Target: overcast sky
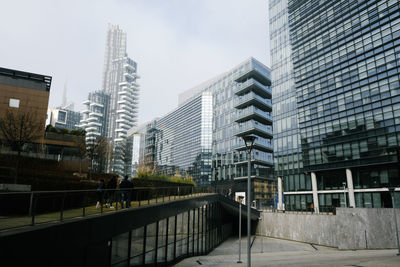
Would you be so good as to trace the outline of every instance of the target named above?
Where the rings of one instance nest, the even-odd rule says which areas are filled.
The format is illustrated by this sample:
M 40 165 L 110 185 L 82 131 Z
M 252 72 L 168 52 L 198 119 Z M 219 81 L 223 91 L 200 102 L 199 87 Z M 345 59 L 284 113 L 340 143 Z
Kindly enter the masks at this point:
M 0 21 L 0 66 L 14 69 L 53 76 L 50 97 L 49 108 L 61 105 L 64 86 L 67 82 L 67 99 L 74 102 L 76 111 L 82 109 L 82 102 L 86 99 L 89 92 L 100 89 L 101 84 L 106 32 L 108 23 L 117 24 L 127 32 L 127 55 L 138 63 L 138 69 L 140 89 L 139 123 L 144 123 L 158 116 L 162 116 L 177 106 L 179 94 L 235 66 L 251 56 L 269 66 L 269 55 L 267 14 L 268 0 L 88 0 L 11 0 L 2 2 Z

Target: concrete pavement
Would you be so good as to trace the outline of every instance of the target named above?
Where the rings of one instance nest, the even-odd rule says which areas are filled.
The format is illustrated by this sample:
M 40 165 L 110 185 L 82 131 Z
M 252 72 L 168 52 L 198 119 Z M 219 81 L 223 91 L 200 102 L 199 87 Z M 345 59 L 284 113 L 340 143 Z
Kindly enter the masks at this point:
M 348 266 L 362 267 L 373 266 L 393 266 L 400 267 L 400 256 L 396 256 L 397 250 L 393 249 L 385 250 L 340 250 L 332 248 L 285 240 L 263 237 L 252 238 L 253 243 L 252 248 L 251 266 Z M 242 237 L 241 261 L 244 263 L 238 264 L 237 262 L 239 258 L 238 251 L 238 238 L 232 238 L 226 241 L 208 255 L 188 258 L 175 265 L 177 267 L 184 267 L 205 265 L 222 266 L 233 266 L 238 267 L 247 265 L 247 246 L 246 237 Z

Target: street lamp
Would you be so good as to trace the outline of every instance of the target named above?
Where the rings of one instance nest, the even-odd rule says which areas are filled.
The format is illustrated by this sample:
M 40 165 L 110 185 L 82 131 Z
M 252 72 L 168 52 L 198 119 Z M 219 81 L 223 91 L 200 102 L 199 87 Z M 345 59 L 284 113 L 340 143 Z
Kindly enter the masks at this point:
M 247 150 L 248 156 L 248 170 L 247 191 L 247 266 L 250 267 L 251 265 L 251 248 L 250 244 L 251 226 L 250 212 L 251 196 L 250 198 L 251 192 L 251 152 L 253 148 L 254 142 L 254 141 L 258 138 L 252 135 L 247 135 L 249 136 L 244 136 L 242 137 L 244 141 Z
M 239 258 L 237 262 L 238 263 L 242 263 L 241 258 L 241 216 L 242 202 L 244 197 L 242 196 L 238 196 L 239 204 Z
M 398 227 L 396 213 L 395 206 L 395 202 L 394 200 L 395 188 L 393 187 L 388 188 L 388 189 L 391 195 L 392 201 L 393 212 L 394 216 L 395 224 L 396 235 L 398 250 L 398 257 L 400 254 L 400 245 L 399 240 Z
M 347 206 L 346 191 L 346 182 L 343 182 L 344 197 L 344 202 L 346 208 Z

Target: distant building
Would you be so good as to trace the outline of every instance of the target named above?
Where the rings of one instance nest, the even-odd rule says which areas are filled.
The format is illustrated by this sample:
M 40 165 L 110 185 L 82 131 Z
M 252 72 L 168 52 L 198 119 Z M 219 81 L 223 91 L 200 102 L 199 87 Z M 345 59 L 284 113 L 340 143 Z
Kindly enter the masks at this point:
M 172 175 L 178 172 L 183 176 L 186 172 L 191 175 L 197 184 L 212 184 L 225 189 L 232 193 L 244 190 L 244 182 L 247 177 L 247 167 L 243 141 L 241 136 L 247 134 L 254 134 L 258 135 L 256 147 L 253 153 L 252 177 L 254 198 L 259 204 L 269 206 L 273 205 L 275 186 L 275 180 L 273 175 L 272 110 L 270 82 L 270 70 L 252 57 L 233 68 L 183 93 L 179 97 L 179 106 L 173 111 L 149 124 L 146 131 L 145 158 L 145 165 L 156 170 L 161 173 Z
M 61 108 L 56 108 L 48 109 L 46 123 L 46 125 L 52 125 L 53 127 L 60 128 L 64 128 L 70 130 L 75 130 L 80 129 L 80 122 L 82 118 L 82 114 L 79 112 L 60 107 Z
M 110 95 L 101 91 L 90 92 L 87 100 L 83 102 L 85 108 L 82 112 L 82 119 L 80 123 L 80 127 L 86 131 L 86 142 L 89 144 L 101 136 L 104 137 L 106 136 L 108 125 L 108 120 L 110 100 Z
M 148 166 L 154 160 L 154 168 L 159 174 L 176 175 L 180 175 L 184 177 L 188 175 L 192 176 L 194 181 L 199 185 L 210 184 L 211 180 L 211 162 L 212 128 L 212 95 L 208 92 L 203 92 L 196 97 L 185 103 L 153 123 L 154 128 L 148 129 L 146 139 L 145 153 L 148 160 Z
M 131 165 L 129 173 L 126 173 L 130 176 L 134 176 L 135 178 L 138 174 L 138 172 L 140 167 L 144 167 L 144 155 L 145 143 L 146 125 L 148 124 L 143 124 L 136 127 L 134 127 L 129 130 L 127 134 L 128 135 L 127 139 L 129 140 L 128 143 L 132 145 L 131 150 L 132 152 L 130 165 Z M 126 164 L 130 164 L 127 161 Z
M 117 144 L 120 142 L 126 142 L 127 131 L 136 125 L 137 119 L 137 113 L 139 93 L 139 86 L 136 80 L 140 78 L 137 74 L 137 63 L 128 57 L 126 50 L 126 33 L 116 25 L 109 25 L 108 27 L 105 54 L 103 72 L 103 76 L 102 91 L 110 96 L 110 104 L 107 115 L 107 130 L 105 135 L 111 142 L 115 149 L 114 161 L 110 167 L 113 171 L 121 175 L 125 174 L 122 168 L 123 155 L 121 153 L 121 147 L 124 144 Z
M 4 68 L 0 68 L 0 115 L 4 115 L 7 110 L 30 113 L 36 113 L 37 123 L 43 125 L 43 135 L 45 128 L 45 123 L 49 97 L 52 78 L 48 76 Z

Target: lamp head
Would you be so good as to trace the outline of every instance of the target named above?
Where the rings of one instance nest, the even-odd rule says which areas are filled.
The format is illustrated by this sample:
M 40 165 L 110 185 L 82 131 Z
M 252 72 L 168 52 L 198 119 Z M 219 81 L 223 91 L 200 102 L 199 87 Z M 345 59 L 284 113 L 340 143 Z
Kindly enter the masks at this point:
M 251 149 L 254 143 L 257 138 L 256 136 L 250 135 L 246 135 L 248 136 L 243 136 L 242 138 L 244 141 L 247 149 Z

